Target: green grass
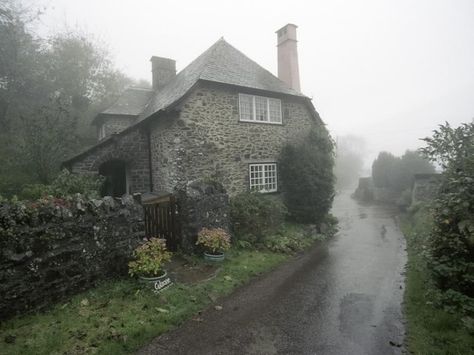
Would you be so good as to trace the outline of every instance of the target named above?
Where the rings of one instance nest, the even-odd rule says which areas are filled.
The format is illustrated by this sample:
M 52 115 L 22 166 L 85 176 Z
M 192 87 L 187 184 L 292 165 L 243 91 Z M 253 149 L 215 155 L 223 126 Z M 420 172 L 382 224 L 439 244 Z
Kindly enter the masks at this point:
M 216 277 L 208 281 L 192 285 L 176 284 L 157 295 L 132 279 L 113 280 L 101 284 L 95 288 L 77 295 L 45 312 L 15 318 L 0 324 L 0 354 L 82 354 L 86 353 L 115 354 L 130 353 L 144 345 L 153 338 L 182 324 L 185 320 L 194 317 L 218 298 L 228 294 L 257 275 L 273 268 L 287 259 L 292 252 L 305 249 L 325 236 L 305 233 L 305 227 L 300 225 L 285 224 L 273 238 L 281 241 L 272 243 L 271 248 L 256 250 L 232 249 L 227 255 Z M 198 263 L 205 261 L 196 257 L 191 260 Z
M 434 290 L 434 286 L 430 279 L 428 271 L 422 254 L 432 223 L 427 209 L 422 208 L 414 213 L 403 217 L 401 226 L 407 241 L 408 261 L 407 267 L 405 301 L 405 313 L 408 323 L 408 346 L 410 353 L 418 355 L 457 355 L 474 354 L 474 336 L 463 325 L 460 314 L 450 313 L 434 306 L 429 293 Z
M 231 251 L 217 277 L 209 281 L 193 285 L 176 284 L 157 295 L 134 280 L 113 280 L 74 297 L 66 303 L 56 305 L 53 309 L 43 313 L 15 318 L 0 325 L 0 354 L 36 354 L 89 353 L 112 354 L 128 353 L 145 344 L 154 337 L 177 326 L 197 313 L 213 302 L 218 297 L 228 294 L 238 286 L 247 282 L 256 275 L 272 268 L 288 258 L 287 255 L 268 252 L 244 251 Z

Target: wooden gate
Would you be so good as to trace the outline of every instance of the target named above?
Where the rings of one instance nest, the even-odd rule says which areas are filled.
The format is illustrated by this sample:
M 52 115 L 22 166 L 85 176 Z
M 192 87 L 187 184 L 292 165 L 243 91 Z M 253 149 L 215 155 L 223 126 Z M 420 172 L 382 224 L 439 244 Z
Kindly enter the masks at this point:
M 166 239 L 167 248 L 172 251 L 176 251 L 178 244 L 178 235 L 179 231 L 178 218 L 178 213 L 176 201 L 173 195 L 170 194 L 146 200 L 142 204 L 144 209 L 145 219 L 145 235 L 148 239 L 153 237 Z

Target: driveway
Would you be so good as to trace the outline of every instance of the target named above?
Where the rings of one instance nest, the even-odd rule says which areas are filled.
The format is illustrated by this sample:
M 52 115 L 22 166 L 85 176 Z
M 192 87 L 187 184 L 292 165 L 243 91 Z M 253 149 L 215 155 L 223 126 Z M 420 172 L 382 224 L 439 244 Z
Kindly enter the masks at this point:
M 404 328 L 401 305 L 404 285 L 403 271 L 406 260 L 404 239 L 396 224 L 394 208 L 360 204 L 350 198 L 348 191 L 338 194 L 334 202 L 333 212 L 340 220 L 340 233 L 329 242 L 318 245 L 306 253 L 293 259 L 272 272 L 259 278 L 238 290 L 232 295 L 218 302 L 224 308 L 218 312 L 212 307 L 201 314 L 202 322 L 190 321 L 175 331 L 163 335 L 141 350 L 139 354 L 335 354 L 377 354 L 386 355 L 403 353 Z

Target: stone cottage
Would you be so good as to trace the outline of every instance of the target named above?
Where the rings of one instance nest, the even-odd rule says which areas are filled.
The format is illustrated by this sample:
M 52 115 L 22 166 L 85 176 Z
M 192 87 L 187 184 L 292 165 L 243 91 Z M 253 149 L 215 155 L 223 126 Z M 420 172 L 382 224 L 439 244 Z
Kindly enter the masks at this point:
M 97 173 L 108 177 L 105 194 L 119 195 L 138 192 L 171 192 L 193 180 L 211 178 L 220 181 L 231 195 L 244 191 L 253 190 L 264 192 L 274 192 L 279 190 L 277 158 L 283 145 L 307 133 L 311 127 L 325 128 L 310 99 L 300 92 L 296 32 L 297 25 L 289 24 L 277 31 L 278 57 L 278 78 L 246 56 L 223 39 L 218 41 L 176 75 L 175 60 L 159 57 L 152 57 L 152 89 L 130 88 L 109 108 L 97 116 L 93 123 L 97 126 L 99 143 L 64 163 L 72 172 L 82 174 Z

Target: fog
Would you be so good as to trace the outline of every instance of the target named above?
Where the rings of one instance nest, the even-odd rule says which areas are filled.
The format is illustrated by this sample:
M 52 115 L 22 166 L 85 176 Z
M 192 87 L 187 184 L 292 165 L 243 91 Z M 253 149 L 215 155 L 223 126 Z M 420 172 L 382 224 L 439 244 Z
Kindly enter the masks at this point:
M 366 168 L 381 149 L 399 155 L 407 149 L 415 149 L 421 145 L 419 138 L 427 136 L 441 123 L 448 121 L 453 125 L 470 121 L 474 115 L 474 4 L 473 0 L 363 1 L 241 1 L 237 2 L 209 1 L 182 1 L 108 0 L 98 1 L 38 0 L 30 4 L 46 6 L 38 31 L 46 35 L 70 28 L 88 33 L 108 44 L 118 68 L 133 78 L 151 80 L 149 57 L 156 55 L 177 59 L 178 72 L 222 36 L 235 47 L 272 72 L 276 74 L 276 30 L 287 23 L 298 24 L 298 46 L 302 91 L 310 97 L 334 137 L 350 134 L 362 137 L 367 143 Z

